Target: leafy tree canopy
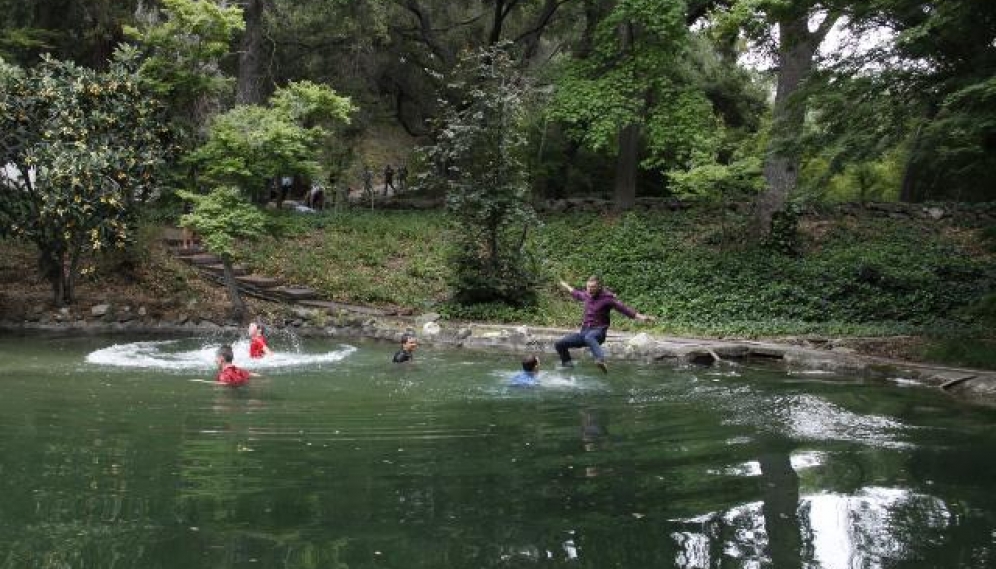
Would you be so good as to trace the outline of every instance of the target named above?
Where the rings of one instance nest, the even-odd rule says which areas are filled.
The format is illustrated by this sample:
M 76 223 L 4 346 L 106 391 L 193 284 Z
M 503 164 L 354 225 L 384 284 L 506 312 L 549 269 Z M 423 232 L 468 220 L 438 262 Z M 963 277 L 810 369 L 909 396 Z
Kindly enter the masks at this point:
M 154 194 L 157 172 L 165 160 L 168 132 L 161 124 L 162 107 L 152 96 L 142 91 L 135 52 L 124 47 L 116 52 L 107 72 L 100 72 L 45 57 L 39 65 L 20 73 L 0 72 L 0 164 L 5 165 L 0 176 L 0 229 L 38 245 L 43 272 L 52 283 L 56 304 L 71 302 L 81 259 L 87 254 L 113 247 L 124 248 L 131 238 L 136 205 Z
M 178 0 L 162 0 L 161 10 L 150 14 L 145 22 L 138 26 L 127 26 L 123 29 L 127 37 L 137 42 L 146 54 L 140 70 L 159 95 L 173 105 L 175 113 L 190 118 L 196 118 L 204 99 L 231 92 L 234 81 L 223 73 L 220 63 L 230 52 L 233 36 L 244 28 L 241 8 L 234 6 L 227 7 L 214 1 Z
M 316 177 L 324 166 L 319 161 L 332 143 L 332 133 L 326 125 L 347 122 L 354 108 L 348 98 L 340 97 L 329 87 L 308 82 L 289 84 L 275 92 L 268 107 L 250 106 L 238 106 L 214 119 L 211 125 L 207 141 L 190 156 L 191 162 L 201 168 L 206 178 L 213 183 L 234 185 L 247 190 L 257 198 L 261 198 L 269 180 L 281 175 L 296 174 Z
M 220 186 L 203 195 L 183 190 L 177 192 L 182 199 L 192 202 L 193 207 L 191 212 L 182 216 L 179 225 L 195 230 L 209 251 L 231 261 L 238 258 L 238 245 L 241 240 L 251 240 L 260 237 L 265 227 L 266 217 L 258 208 L 247 202 L 239 189 L 231 186 Z

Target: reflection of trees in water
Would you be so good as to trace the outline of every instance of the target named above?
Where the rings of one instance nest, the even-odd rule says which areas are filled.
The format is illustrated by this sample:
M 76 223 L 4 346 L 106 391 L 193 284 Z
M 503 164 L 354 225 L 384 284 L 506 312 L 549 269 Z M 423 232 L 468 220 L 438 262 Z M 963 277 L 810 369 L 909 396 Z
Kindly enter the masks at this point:
M 904 489 L 865 487 L 851 495 L 821 494 L 803 497 L 791 511 L 791 481 L 788 489 L 769 490 L 776 481 L 792 479 L 787 473 L 789 461 L 761 458 L 765 500 L 742 505 L 723 512 L 675 523 L 670 537 L 678 547 L 675 566 L 691 569 L 715 567 L 724 559 L 736 559 L 747 567 L 751 559 L 760 566 L 783 567 L 819 567 L 823 569 L 848 569 L 852 567 L 880 567 L 897 562 L 908 562 L 917 567 L 984 567 L 994 561 L 991 541 L 992 523 L 979 523 L 979 512 L 962 511 L 959 505 L 950 506 L 936 497 L 914 493 Z

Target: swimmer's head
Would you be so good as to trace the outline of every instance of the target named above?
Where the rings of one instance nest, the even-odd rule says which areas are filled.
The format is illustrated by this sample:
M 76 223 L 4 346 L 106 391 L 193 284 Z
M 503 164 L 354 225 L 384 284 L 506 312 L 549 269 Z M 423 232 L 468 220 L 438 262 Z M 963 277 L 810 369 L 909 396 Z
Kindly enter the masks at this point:
M 232 363 L 234 358 L 233 348 L 229 345 L 224 345 L 219 347 L 216 353 L 216 357 L 219 361 L 220 364 L 222 361 L 226 363 Z
M 413 351 L 418 345 L 417 339 L 414 334 L 410 333 L 406 333 L 402 335 L 401 340 L 402 349 L 409 352 Z
M 538 357 L 534 355 L 529 355 L 523 359 L 521 363 L 523 371 L 531 373 L 536 372 L 538 369 L 540 362 Z

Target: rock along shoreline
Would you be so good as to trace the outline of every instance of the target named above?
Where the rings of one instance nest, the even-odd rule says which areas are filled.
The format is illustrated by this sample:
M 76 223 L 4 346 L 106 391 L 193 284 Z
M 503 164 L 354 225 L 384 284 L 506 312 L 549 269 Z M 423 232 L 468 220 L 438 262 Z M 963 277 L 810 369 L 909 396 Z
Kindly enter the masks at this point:
M 967 403 L 996 407 L 996 372 L 922 364 L 862 355 L 828 342 L 820 348 L 760 341 L 683 338 L 611 331 L 604 346 L 610 358 L 640 362 L 646 365 L 695 366 L 717 366 L 746 362 L 762 362 L 782 366 L 787 370 L 832 372 L 874 380 L 923 385 Z M 461 349 L 499 351 L 515 354 L 533 353 L 550 355 L 554 353 L 553 342 L 569 330 L 563 329 L 444 321 L 435 313 L 412 318 L 345 315 L 332 316 L 322 312 L 303 310 L 277 327 L 291 328 L 299 337 L 350 339 L 368 339 L 398 342 L 404 332 L 416 332 L 422 344 Z M 54 335 L 185 335 L 211 333 L 241 333 L 245 327 L 231 322 L 217 323 L 206 319 L 174 321 L 155 320 L 136 313 L 132 318 L 73 318 L 18 322 L 0 321 L 0 333 Z

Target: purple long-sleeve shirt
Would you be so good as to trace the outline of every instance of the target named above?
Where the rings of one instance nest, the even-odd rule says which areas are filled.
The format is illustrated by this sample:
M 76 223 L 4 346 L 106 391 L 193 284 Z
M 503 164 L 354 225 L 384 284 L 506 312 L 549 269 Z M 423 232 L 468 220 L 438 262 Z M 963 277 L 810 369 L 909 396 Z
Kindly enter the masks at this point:
M 574 299 L 584 302 L 584 314 L 582 324 L 582 328 L 606 327 L 610 326 L 610 312 L 613 308 L 630 318 L 635 318 L 637 312 L 617 299 L 614 294 L 605 290 L 600 291 L 595 297 L 584 290 L 572 289 L 571 294 Z

